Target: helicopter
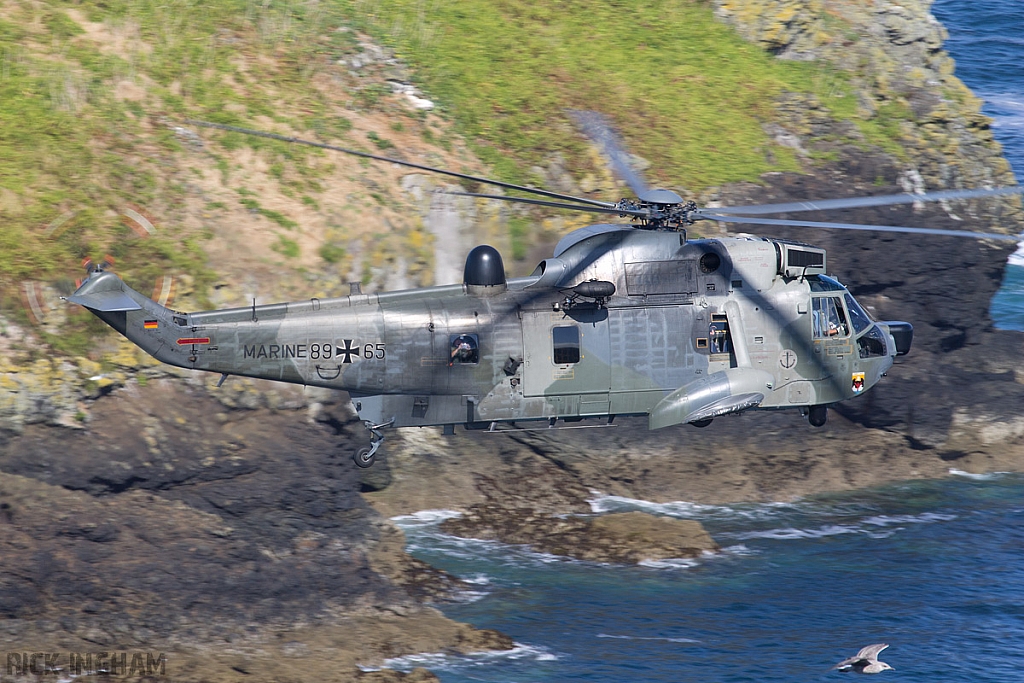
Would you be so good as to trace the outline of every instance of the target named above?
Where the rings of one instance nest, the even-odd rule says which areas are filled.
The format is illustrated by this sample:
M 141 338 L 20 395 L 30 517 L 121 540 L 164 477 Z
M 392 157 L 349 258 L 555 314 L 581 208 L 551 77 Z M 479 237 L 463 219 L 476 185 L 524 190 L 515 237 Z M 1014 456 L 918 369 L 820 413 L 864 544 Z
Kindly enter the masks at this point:
M 947 235 L 984 239 L 1018 239 L 1006 234 L 764 218 L 773 214 L 987 197 L 1024 192 L 1020 186 L 704 209 L 667 189 L 649 189 L 629 166 L 612 130 L 599 114 L 576 113 L 585 132 L 600 145 L 636 196 L 610 203 L 484 178 L 285 135 L 193 120 L 187 123 L 317 147 L 534 195 L 530 197 L 462 192 L 452 194 L 624 217 L 631 223 L 598 223 L 569 232 L 528 277 L 507 278 L 500 252 L 488 245 L 476 246 L 467 256 L 462 283 L 391 292 L 363 293 L 355 283 L 347 296 L 187 313 L 174 311 L 140 294 L 99 263 L 67 301 L 84 307 L 153 357 L 171 365 L 221 374 L 218 387 L 230 376 L 252 377 L 347 391 L 370 440 L 351 456 L 359 467 L 372 467 L 386 428 L 438 426 L 449 436 L 459 424 L 468 430 L 540 429 L 612 426 L 616 417 L 646 416 L 650 430 L 683 424 L 706 428 L 717 417 L 753 410 L 799 410 L 816 428 L 826 424 L 829 406 L 869 391 L 913 344 L 913 326 L 907 321 L 874 321 L 843 284 L 828 275 L 825 249 L 793 241 L 751 235 L 689 240 L 686 229 L 698 221 Z

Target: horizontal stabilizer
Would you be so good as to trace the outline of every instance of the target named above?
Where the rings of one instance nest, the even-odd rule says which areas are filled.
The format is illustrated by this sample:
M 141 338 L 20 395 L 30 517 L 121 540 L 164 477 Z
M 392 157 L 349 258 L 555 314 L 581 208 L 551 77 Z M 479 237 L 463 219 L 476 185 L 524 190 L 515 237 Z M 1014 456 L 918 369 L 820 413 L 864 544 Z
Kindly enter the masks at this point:
M 67 298 L 68 302 L 80 305 L 93 310 L 108 312 L 140 310 L 141 306 L 121 290 L 106 290 L 104 291 L 94 291 L 84 294 L 75 294 Z

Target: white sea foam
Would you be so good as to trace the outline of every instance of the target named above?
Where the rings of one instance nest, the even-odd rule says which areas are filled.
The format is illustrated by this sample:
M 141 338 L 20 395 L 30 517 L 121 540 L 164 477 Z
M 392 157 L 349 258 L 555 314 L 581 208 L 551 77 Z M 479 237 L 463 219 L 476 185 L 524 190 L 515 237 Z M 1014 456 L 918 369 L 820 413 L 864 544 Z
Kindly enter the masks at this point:
M 825 525 L 814 528 L 801 528 L 789 527 L 722 534 L 722 536 L 743 540 L 757 539 L 788 540 L 821 538 L 847 534 L 863 534 L 873 538 L 886 538 L 905 526 L 911 524 L 927 524 L 955 520 L 957 515 L 932 512 L 927 512 L 915 515 L 877 515 L 864 518 L 855 522 Z
M 703 641 L 681 637 L 667 637 L 641 636 L 621 635 L 600 633 L 595 637 L 599 638 L 644 641 L 660 641 L 678 643 L 699 643 Z
M 440 523 L 446 520 L 461 517 L 462 513 L 454 510 L 440 509 L 431 509 L 427 510 L 423 510 L 407 515 L 402 515 L 390 518 L 400 529 L 413 529 Z
M 995 472 L 982 474 L 972 473 L 953 468 L 948 469 L 949 474 L 979 481 L 989 481 L 1004 476 L 1008 472 Z M 1021 255 L 1021 261 L 1019 265 L 1024 265 L 1024 241 L 1018 251 Z M 1012 262 L 1013 256 L 1010 257 Z
M 464 590 L 462 591 L 457 591 L 448 597 L 451 602 L 463 604 L 470 604 L 478 601 L 490 595 L 490 593 L 486 591 L 476 591 Z
M 612 495 L 604 495 L 595 491 L 591 491 L 595 497 L 588 500 L 593 512 L 598 513 L 605 513 L 637 510 L 675 517 L 690 518 L 698 516 L 709 511 L 713 507 L 682 501 L 666 503 L 657 503 L 644 500 Z
M 409 532 L 406 537 L 406 551 L 412 553 L 423 551 L 442 554 L 449 557 L 470 561 L 486 561 L 501 565 L 518 567 L 541 566 L 559 562 L 570 563 L 583 562 L 569 557 L 534 551 L 529 546 L 509 544 L 494 540 L 466 538 L 443 533 L 428 525 L 407 527 Z
M 684 519 L 707 518 L 738 519 L 764 519 L 776 516 L 780 513 L 802 509 L 803 504 L 778 502 L 751 504 L 723 505 L 711 505 L 680 501 L 661 503 L 612 495 L 606 495 L 596 491 L 590 491 L 593 497 L 587 500 L 595 514 L 638 510 L 654 514 Z
M 483 573 L 479 573 L 472 576 L 466 577 L 461 577 L 463 582 L 475 585 L 490 585 L 492 581 L 490 577 Z
M 1024 266 L 1024 241 L 1018 243 L 1018 247 L 1016 251 L 1008 257 L 1008 264 L 1019 266 Z M 951 473 L 955 473 L 960 474 L 960 471 L 951 469 Z
M 729 555 L 741 557 L 753 556 L 759 554 L 758 550 L 751 549 L 743 544 L 738 544 L 730 546 L 722 548 L 720 554 L 725 555 Z
M 650 559 L 641 560 L 638 564 L 645 567 L 659 569 L 688 569 L 696 566 L 700 563 L 696 559 L 688 558 L 668 558 L 660 560 L 648 560 Z
M 862 522 L 869 525 L 884 527 L 893 525 L 914 524 L 922 524 L 953 520 L 957 518 L 957 515 L 931 512 L 927 512 L 916 515 L 881 515 L 865 518 Z
M 532 660 L 537 661 L 554 661 L 558 657 L 545 648 L 516 642 L 511 650 L 475 652 L 463 655 L 444 653 L 421 653 L 386 659 L 381 667 L 359 666 L 362 671 L 376 671 L 385 668 L 406 672 L 418 667 L 425 667 L 435 671 L 455 670 L 483 666 L 508 661 Z
M 731 537 L 741 540 L 758 539 L 787 540 L 817 538 L 860 532 L 857 527 L 848 525 L 826 525 L 818 528 L 800 529 L 791 527 L 736 533 L 730 534 Z

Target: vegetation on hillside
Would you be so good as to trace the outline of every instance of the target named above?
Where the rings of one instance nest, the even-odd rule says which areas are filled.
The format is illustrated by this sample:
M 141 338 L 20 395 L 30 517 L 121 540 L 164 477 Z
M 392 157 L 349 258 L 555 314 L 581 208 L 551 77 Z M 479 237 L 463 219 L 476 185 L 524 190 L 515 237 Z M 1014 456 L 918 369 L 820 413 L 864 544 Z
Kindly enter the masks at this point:
M 248 125 L 278 125 L 333 141 L 348 135 L 353 125 L 341 112 L 376 108 L 390 92 L 378 82 L 364 88 L 330 88 L 323 85 L 341 55 L 355 50 L 356 40 L 339 7 L 326 3 L 290 1 L 258 4 L 239 0 L 209 2 L 133 0 L 27 3 L 0 0 L 0 250 L 6 262 L 0 276 L 0 313 L 22 323 L 38 317 L 39 309 L 60 307 L 55 293 L 68 293 L 83 274 L 81 260 L 114 256 L 118 273 L 142 289 L 168 272 L 202 304 L 216 275 L 205 254 L 212 230 L 198 215 L 209 216 L 244 210 L 265 220 L 265 232 L 274 234 L 266 252 L 294 271 L 301 247 L 295 218 L 258 200 L 238 179 L 237 156 L 243 148 L 256 151 L 281 194 L 314 211 L 322 210 L 320 197 L 334 162 L 318 151 L 271 140 L 228 134 L 207 136 L 216 142 L 206 144 L 178 126 L 188 117 Z M 85 310 L 68 309 L 71 320 L 39 329 L 50 345 L 73 354 L 89 349 L 95 328 Z M 235 199 L 208 201 L 201 211 L 189 208 L 208 167 L 219 169 L 222 184 L 234 186 Z M 332 241 L 307 252 L 340 269 L 345 265 L 345 248 Z M 369 149 L 385 139 L 349 139 L 346 146 Z
M 566 115 L 570 109 L 596 109 L 611 117 L 632 151 L 652 162 L 648 175 L 662 184 L 682 186 L 695 191 L 733 181 L 750 180 L 767 171 L 793 169 L 799 165 L 791 150 L 774 143 L 761 127 L 776 118 L 775 103 L 781 92 L 812 93 L 840 119 L 856 118 L 856 102 L 845 72 L 820 63 L 777 60 L 715 19 L 708 3 L 701 0 L 620 0 L 616 2 L 475 0 L 447 3 L 422 0 L 348 0 L 353 22 L 389 43 L 415 66 L 428 92 L 447 106 L 478 154 L 505 175 L 525 180 L 524 171 L 557 152 L 571 159 L 570 168 L 586 168 L 589 161 L 585 144 Z M 877 128 L 873 122 L 857 120 L 873 143 L 890 143 L 899 131 Z
M 6 259 L 0 278 L 0 313 L 27 323 L 26 283 L 37 282 L 70 292 L 84 257 L 115 256 L 119 272 L 134 283 L 158 281 L 162 273 L 174 272 L 203 304 L 216 274 L 206 258 L 214 231 L 207 217 L 245 210 L 270 236 L 261 251 L 278 266 L 302 272 L 302 258 L 319 259 L 314 267 L 344 271 L 353 265 L 342 225 L 373 209 L 402 236 L 375 235 L 367 259 L 394 258 L 398 251 L 422 271 L 430 239 L 403 221 L 392 196 L 363 173 L 350 178 L 365 189 L 333 218 L 326 233 L 303 238 L 300 220 L 234 179 L 241 159 L 259 159 L 280 194 L 305 211 L 326 214 L 325 195 L 333 161 L 316 150 L 228 133 L 209 136 L 201 167 L 188 155 L 195 140 L 175 125 L 189 117 L 298 131 L 370 151 L 401 154 L 390 138 L 404 136 L 449 154 L 453 147 L 449 133 L 406 110 L 396 113 L 389 127 L 356 133 L 347 113 L 380 107 L 391 95 L 382 78 L 353 81 L 341 58 L 363 50 L 356 28 L 390 44 L 495 176 L 523 182 L 543 183 L 536 170 L 559 154 L 576 177 L 606 173 L 566 113 L 573 108 L 598 110 L 610 117 L 632 150 L 653 164 L 645 173 L 654 183 L 695 191 L 800 165 L 792 150 L 773 141 L 762 128 L 776 116 L 775 101 L 783 91 L 813 93 L 839 118 L 856 118 L 856 103 L 844 73 L 818 64 L 777 61 L 715 20 L 707 3 L 700 0 L 578 2 L 475 0 L 446 3 L 421 0 L 283 0 L 274 2 L 170 0 L 50 0 L 38 3 L 0 0 L 0 251 Z M 71 309 L 72 320 L 41 331 L 52 346 L 78 354 L 92 346 L 88 313 Z M 510 222 L 514 258 L 524 258 L 534 224 L 518 214 Z M 195 190 L 213 168 L 231 192 L 214 200 Z M 899 131 L 857 120 L 871 142 L 889 142 Z M 364 259 L 363 281 L 372 275 Z

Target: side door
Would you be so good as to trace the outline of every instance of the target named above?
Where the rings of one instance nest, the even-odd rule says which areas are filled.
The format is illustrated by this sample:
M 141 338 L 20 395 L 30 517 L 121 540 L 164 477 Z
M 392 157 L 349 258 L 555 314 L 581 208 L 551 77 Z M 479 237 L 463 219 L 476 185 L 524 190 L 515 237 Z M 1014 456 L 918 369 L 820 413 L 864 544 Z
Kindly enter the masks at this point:
M 589 309 L 578 313 L 546 310 L 522 312 L 524 351 L 523 393 L 525 397 L 549 396 L 559 398 L 559 414 L 568 415 L 607 414 L 611 378 L 608 321 L 608 311 Z

